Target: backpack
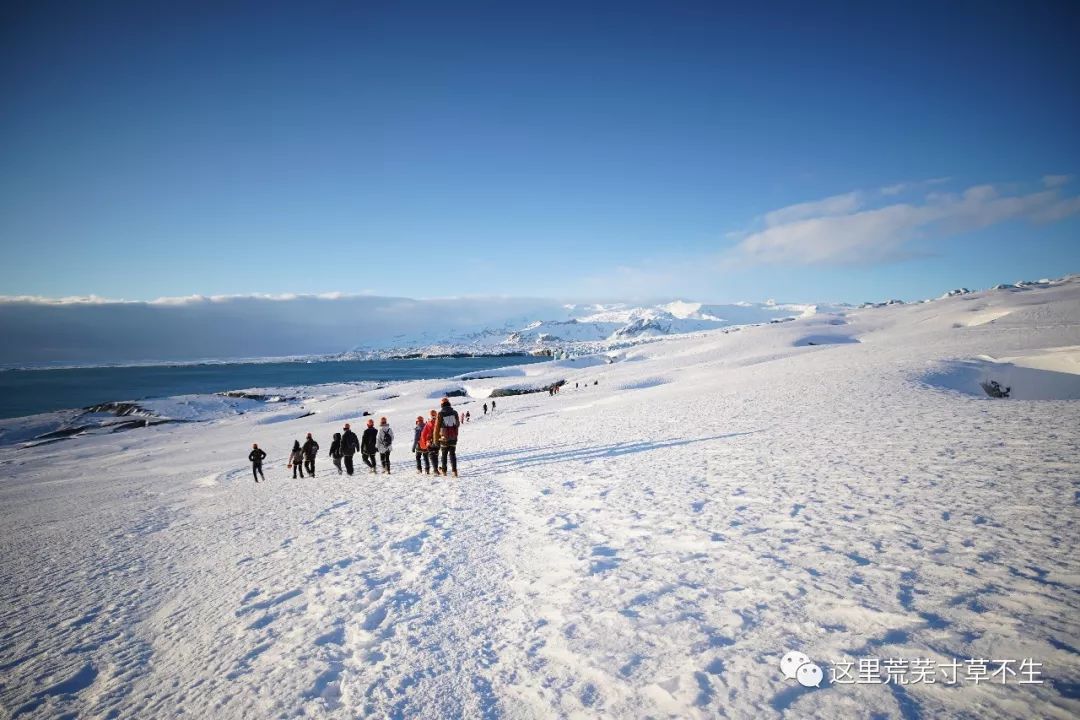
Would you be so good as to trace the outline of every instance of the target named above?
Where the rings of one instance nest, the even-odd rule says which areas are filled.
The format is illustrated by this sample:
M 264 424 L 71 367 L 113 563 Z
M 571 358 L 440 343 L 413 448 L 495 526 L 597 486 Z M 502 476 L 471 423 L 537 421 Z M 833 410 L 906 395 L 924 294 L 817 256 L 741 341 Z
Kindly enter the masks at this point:
M 442 434 L 448 441 L 456 442 L 459 426 L 459 417 L 456 411 L 451 410 L 440 414 Z

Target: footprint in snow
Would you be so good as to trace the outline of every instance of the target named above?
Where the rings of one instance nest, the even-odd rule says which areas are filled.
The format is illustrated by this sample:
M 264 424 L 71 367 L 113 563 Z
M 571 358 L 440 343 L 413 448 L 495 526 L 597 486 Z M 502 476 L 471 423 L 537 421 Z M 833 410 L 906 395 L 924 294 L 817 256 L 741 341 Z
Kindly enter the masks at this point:
M 361 627 L 368 632 L 372 632 L 382 624 L 387 615 L 387 610 L 385 606 L 380 606 L 367 615 Z

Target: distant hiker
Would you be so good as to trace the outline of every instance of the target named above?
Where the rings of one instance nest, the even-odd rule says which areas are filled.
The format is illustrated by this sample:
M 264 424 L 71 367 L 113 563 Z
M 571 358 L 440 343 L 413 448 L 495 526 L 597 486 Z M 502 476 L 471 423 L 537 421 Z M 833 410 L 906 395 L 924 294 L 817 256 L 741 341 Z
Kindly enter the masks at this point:
M 488 406 L 486 402 L 483 405 L 484 416 L 485 415 L 487 415 L 488 411 Z
M 438 414 L 436 410 L 430 410 L 430 418 L 424 426 L 421 436 L 421 449 L 426 451 L 428 458 L 425 462 L 425 467 L 429 464 L 435 475 L 439 476 L 438 463 L 438 448 L 434 438 L 434 432 Z
M 496 401 L 494 400 L 492 400 L 491 405 L 491 409 L 493 413 L 496 407 Z
M 249 454 L 249 461 L 252 462 L 252 470 L 254 477 L 254 481 L 258 484 L 260 475 L 265 482 L 265 476 L 262 469 L 262 462 L 266 457 L 266 453 L 259 448 L 257 444 L 253 444 L 252 450 Z
M 579 383 L 577 382 L 575 382 L 575 389 L 579 389 Z
M 598 380 L 594 380 L 594 381 L 593 385 L 596 386 L 598 385 Z
M 414 428 L 414 439 L 412 449 L 415 456 L 416 468 L 418 474 L 423 474 L 426 470 L 430 474 L 430 467 L 429 456 L 426 447 L 426 443 L 423 442 L 423 436 L 426 425 L 423 416 L 417 416 Z
M 303 467 L 312 478 L 315 474 L 315 460 L 320 446 L 313 438 L 311 433 L 308 433 L 305 441 L 302 447 L 303 457 Z
M 384 474 L 390 474 L 391 470 L 390 461 L 390 456 L 394 435 L 386 417 L 381 417 L 376 440 L 376 447 L 379 453 L 381 463 Z
M 351 476 L 354 472 L 353 455 L 360 450 L 360 442 L 356 434 L 350 429 L 350 425 L 346 423 L 343 428 L 343 433 L 341 437 L 341 444 L 340 448 L 344 461 L 345 467 L 347 474 Z
M 434 433 L 435 440 L 440 450 L 440 472 L 445 476 L 447 472 L 447 461 L 449 460 L 454 477 L 458 477 L 456 454 L 456 447 L 460 424 L 459 414 L 451 407 L 449 398 L 445 397 L 441 401 L 441 407 L 436 418 Z
M 294 446 L 289 456 L 289 462 L 287 466 L 293 469 L 293 478 L 296 479 L 298 471 L 300 479 L 305 477 L 302 465 L 303 463 L 303 452 L 299 441 L 294 441 Z
M 361 455 L 364 463 L 368 466 L 371 473 L 375 473 L 377 469 L 375 458 L 377 450 L 377 440 L 378 432 L 374 425 L 374 421 L 370 419 L 367 422 L 367 426 L 363 433 L 360 446 Z
M 333 440 L 330 447 L 329 454 L 335 467 L 336 467 L 340 476 L 342 473 L 342 453 L 341 449 L 342 441 L 342 437 L 341 433 L 334 433 Z

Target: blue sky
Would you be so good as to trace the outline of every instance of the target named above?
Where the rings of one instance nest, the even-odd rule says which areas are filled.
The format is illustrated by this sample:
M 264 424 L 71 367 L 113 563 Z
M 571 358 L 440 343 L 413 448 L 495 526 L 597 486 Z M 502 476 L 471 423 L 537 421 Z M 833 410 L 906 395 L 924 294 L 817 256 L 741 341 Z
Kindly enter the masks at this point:
M 0 237 L 6 261 L 0 294 L 145 299 L 196 294 L 365 293 L 419 297 L 492 294 L 609 299 L 684 296 L 718 302 L 775 298 L 792 301 L 916 298 L 961 285 L 976 287 L 1080 271 L 1080 112 L 1080 7 L 1075 3 L 590 3 L 231 3 L 228 12 L 210 3 L 42 4 L 7 5 L 0 23 Z

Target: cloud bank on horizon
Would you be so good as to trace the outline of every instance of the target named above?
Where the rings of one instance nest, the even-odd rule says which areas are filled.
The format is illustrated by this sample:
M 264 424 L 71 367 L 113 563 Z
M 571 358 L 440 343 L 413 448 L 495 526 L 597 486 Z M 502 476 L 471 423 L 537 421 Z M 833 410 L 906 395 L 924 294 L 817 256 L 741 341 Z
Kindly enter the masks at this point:
M 426 338 L 429 342 L 442 339 L 450 333 L 501 327 L 542 317 L 561 318 L 567 309 L 556 301 L 521 298 L 455 298 L 415 299 L 330 293 L 321 295 L 183 297 L 143 301 L 110 300 L 98 297 L 45 298 L 37 297 L 0 297 L 0 333 L 6 340 L 0 347 L 0 366 L 52 363 L 98 363 L 272 357 L 330 354 L 361 348 L 392 346 L 402 339 Z

